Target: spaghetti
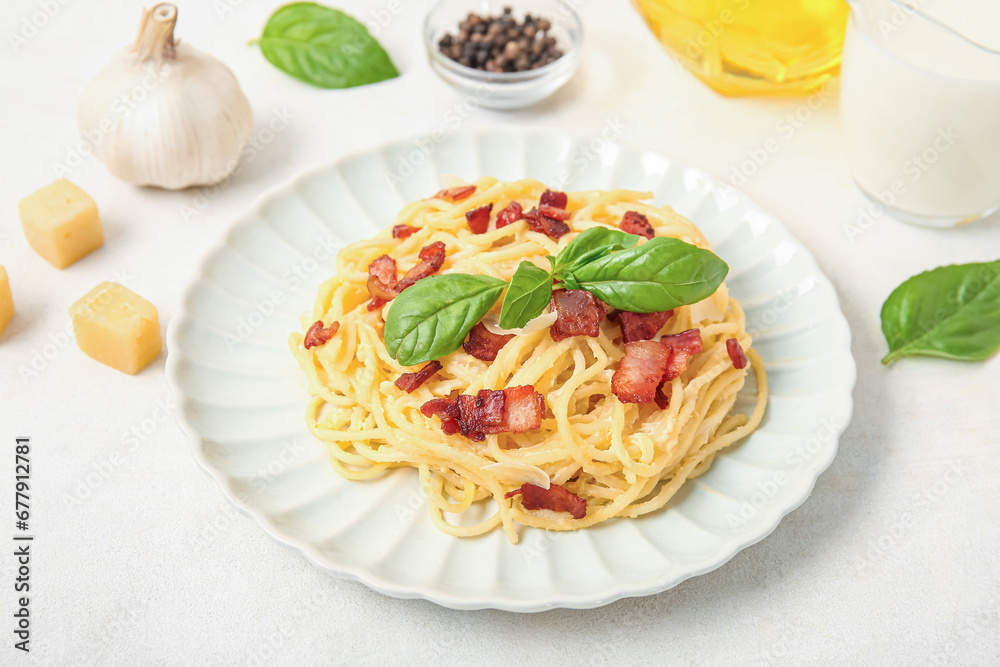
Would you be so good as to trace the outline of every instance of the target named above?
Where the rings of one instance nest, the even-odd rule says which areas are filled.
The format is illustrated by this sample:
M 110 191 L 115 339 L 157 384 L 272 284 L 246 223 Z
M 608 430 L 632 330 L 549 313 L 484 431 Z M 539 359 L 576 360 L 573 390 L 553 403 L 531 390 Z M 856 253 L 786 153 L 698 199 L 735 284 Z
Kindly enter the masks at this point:
M 665 383 L 670 405 L 623 402 L 613 394 L 612 379 L 625 354 L 620 323 L 602 318 L 596 336 L 576 335 L 556 340 L 547 327 L 530 327 L 504 344 L 490 363 L 459 350 L 439 359 L 440 367 L 409 394 L 394 383 L 402 374 L 418 370 L 402 366 L 388 353 L 383 339 L 384 319 L 394 302 L 370 310 L 369 265 L 386 254 L 404 271 L 421 263 L 421 249 L 440 241 L 447 251 L 439 272 L 484 275 L 509 280 L 524 259 L 542 266 L 580 232 L 595 226 L 618 227 L 629 211 L 646 217 L 657 236 L 673 237 L 708 250 L 708 242 L 694 224 L 671 210 L 643 203 L 651 194 L 624 190 L 567 193 L 568 233 L 556 240 L 520 222 L 474 234 L 467 213 L 492 203 L 494 215 L 516 200 L 526 210 L 538 201 L 546 186 L 530 179 L 507 183 L 484 177 L 459 201 L 438 197 L 412 202 L 399 212 L 394 236 L 388 229 L 371 239 L 347 245 L 337 256 L 337 274 L 322 284 L 308 323 L 331 335 L 306 349 L 303 333 L 293 333 L 288 342 L 308 378 L 311 397 L 305 416 L 310 430 L 327 444 L 334 469 L 348 480 L 368 480 L 394 467 L 416 467 L 435 525 L 452 536 L 477 536 L 501 526 L 512 543 L 518 542 L 517 524 L 553 530 L 576 530 L 617 517 L 638 517 L 664 507 L 685 481 L 705 473 L 719 451 L 751 433 L 761 421 L 767 400 L 767 377 L 760 357 L 752 348 L 742 309 L 723 284 L 708 300 L 674 309 L 656 338 L 698 328 L 703 350 L 691 356 L 682 374 Z M 545 398 L 541 427 L 518 433 L 487 434 L 481 443 L 458 434 L 446 435 L 438 419 L 421 413 L 421 406 L 433 399 L 530 385 Z M 527 498 L 508 497 L 539 474 L 587 503 L 582 519 L 551 509 L 526 509 Z M 730 414 L 751 367 L 757 376 L 757 397 L 751 415 Z M 457 519 L 461 512 L 492 503 L 497 508 L 490 517 L 470 524 Z M 740 349 L 741 365 L 731 350 Z

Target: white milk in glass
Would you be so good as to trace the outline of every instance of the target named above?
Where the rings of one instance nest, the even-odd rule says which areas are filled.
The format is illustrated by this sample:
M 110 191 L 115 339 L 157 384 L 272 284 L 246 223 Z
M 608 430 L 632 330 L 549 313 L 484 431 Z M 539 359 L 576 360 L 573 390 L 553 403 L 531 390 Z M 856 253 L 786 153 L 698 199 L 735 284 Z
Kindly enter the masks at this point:
M 990 50 L 1000 47 L 1000 0 L 909 1 L 926 14 L 940 19 L 939 23 L 903 9 L 891 0 L 853 0 L 845 41 L 842 68 L 841 113 L 851 171 L 860 187 L 903 219 L 929 225 L 948 226 L 979 218 L 1000 206 L 1000 51 Z

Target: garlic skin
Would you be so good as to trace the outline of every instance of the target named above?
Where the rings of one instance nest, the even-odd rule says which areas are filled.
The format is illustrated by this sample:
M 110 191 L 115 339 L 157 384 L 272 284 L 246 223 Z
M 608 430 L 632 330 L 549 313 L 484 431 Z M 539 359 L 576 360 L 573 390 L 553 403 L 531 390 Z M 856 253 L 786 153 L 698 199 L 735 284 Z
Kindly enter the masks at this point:
M 78 125 L 81 133 L 93 146 L 94 153 L 115 177 L 137 185 L 150 185 L 172 190 L 221 182 L 236 168 L 242 149 L 252 130 L 253 122 L 251 107 L 232 72 L 220 61 L 188 45 L 174 42 L 173 31 L 178 11 L 173 4 L 162 3 L 145 12 L 136 42 L 120 52 L 85 88 L 78 108 Z

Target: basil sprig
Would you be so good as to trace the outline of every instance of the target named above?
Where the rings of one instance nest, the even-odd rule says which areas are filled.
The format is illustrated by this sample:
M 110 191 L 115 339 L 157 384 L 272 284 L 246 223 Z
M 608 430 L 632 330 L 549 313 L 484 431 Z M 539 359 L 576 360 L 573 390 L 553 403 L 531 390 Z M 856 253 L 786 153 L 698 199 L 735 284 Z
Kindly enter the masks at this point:
M 674 238 L 657 237 L 640 246 L 626 249 L 597 258 L 574 271 L 574 277 L 580 288 L 588 291 L 608 305 L 622 310 L 644 313 L 670 310 L 677 307 L 698 302 L 714 293 L 728 273 L 728 265 L 713 253 Z
M 398 77 L 398 71 L 385 51 L 364 25 L 341 11 L 310 2 L 299 2 L 282 6 L 270 17 L 258 42 L 265 57 L 274 65 L 288 74 L 314 86 L 332 89 L 354 87 Z
M 390 308 L 384 331 L 385 344 L 389 354 L 403 365 L 410 366 L 435 359 L 455 351 L 462 344 L 467 333 L 490 309 L 506 287 L 505 281 L 489 276 L 454 273 L 425 277 L 401 292 Z
M 499 320 L 499 326 L 505 329 L 522 328 L 526 323 L 543 312 L 552 297 L 552 273 L 523 260 L 513 276 L 502 305 Z
M 519 328 L 542 313 L 550 301 L 553 289 L 585 289 L 612 307 L 635 312 L 658 312 L 694 303 L 709 297 L 718 289 L 728 272 L 727 264 L 711 252 L 673 238 L 654 238 L 638 246 L 641 237 L 610 228 L 594 227 L 580 234 L 555 257 L 548 257 L 553 269 L 546 271 L 527 261 L 521 262 L 509 285 L 499 279 L 483 275 L 449 274 L 426 277 L 402 292 L 389 309 L 384 330 L 387 351 L 403 365 L 412 366 L 445 356 L 459 348 L 468 332 L 492 307 L 507 287 L 498 322 L 503 329 Z
M 988 263 L 975 263 L 940 267 L 911 277 L 895 289 L 886 300 L 881 311 L 882 329 L 889 346 L 889 352 L 881 361 L 886 364 L 895 359 L 910 356 L 930 356 L 972 361 L 988 358 L 1000 348 L 1000 260 Z

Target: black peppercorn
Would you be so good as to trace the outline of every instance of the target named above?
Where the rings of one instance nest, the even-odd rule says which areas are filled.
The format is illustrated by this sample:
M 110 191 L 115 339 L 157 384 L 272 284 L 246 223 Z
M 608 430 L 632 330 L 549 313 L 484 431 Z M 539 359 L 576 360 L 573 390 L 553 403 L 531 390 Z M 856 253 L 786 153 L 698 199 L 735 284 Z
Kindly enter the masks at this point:
M 437 42 L 441 53 L 465 66 L 492 72 L 520 72 L 538 68 L 554 62 L 564 55 L 553 36 L 548 34 L 552 27 L 551 21 L 545 18 L 526 14 L 520 23 L 514 18 L 512 7 L 504 7 L 501 16 L 482 16 L 471 13 L 458 24 L 456 34 L 446 34 Z

